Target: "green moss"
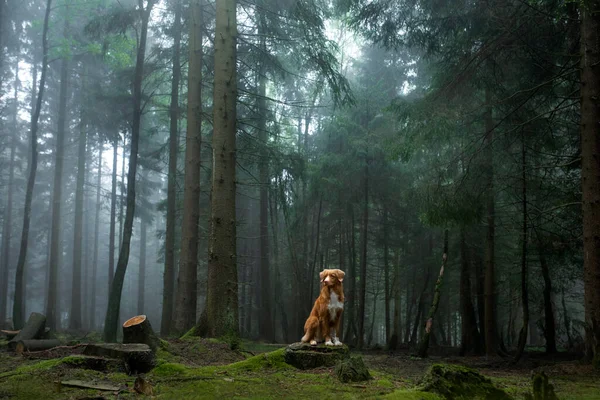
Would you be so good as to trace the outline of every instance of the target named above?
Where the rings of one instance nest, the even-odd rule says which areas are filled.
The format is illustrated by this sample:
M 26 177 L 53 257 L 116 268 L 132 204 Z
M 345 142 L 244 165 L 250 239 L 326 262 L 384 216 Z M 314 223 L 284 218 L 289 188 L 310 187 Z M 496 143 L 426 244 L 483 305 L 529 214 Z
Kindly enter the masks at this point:
M 225 370 L 234 372 L 249 371 L 257 371 L 265 368 L 282 370 L 283 369 L 290 369 L 294 368 L 284 362 L 284 353 L 285 349 L 282 348 L 275 351 L 258 355 L 239 362 L 228 365 L 229 366 L 219 367 Z
M 163 376 L 161 377 L 167 376 L 182 375 L 186 374 L 189 369 L 185 366 L 181 364 L 175 363 L 162 363 L 152 370 L 152 374 L 156 376 Z
M 387 388 L 394 388 L 394 385 L 390 380 L 386 379 L 380 379 L 375 381 L 376 385 L 380 387 Z
M 430 393 L 416 390 L 398 390 L 386 395 L 385 395 L 380 398 L 390 400 L 440 400 L 443 398 L 438 395 L 434 393 Z
M 434 364 L 429 369 L 424 378 L 420 388 L 423 391 L 436 393 L 447 399 L 474 399 L 497 400 L 508 400 L 512 398 L 502 390 L 495 387 L 492 383 L 490 379 L 469 368 L 456 365 Z

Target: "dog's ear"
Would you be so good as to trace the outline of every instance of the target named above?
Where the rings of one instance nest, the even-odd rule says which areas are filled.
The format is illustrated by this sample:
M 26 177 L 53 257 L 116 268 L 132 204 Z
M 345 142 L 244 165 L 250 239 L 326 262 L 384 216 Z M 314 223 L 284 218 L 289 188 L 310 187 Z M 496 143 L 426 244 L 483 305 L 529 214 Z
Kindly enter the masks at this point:
M 338 280 L 341 282 L 343 282 L 344 276 L 345 276 L 345 272 L 339 269 L 336 270 Z
M 320 271 L 319 277 L 320 275 L 320 282 L 322 283 L 324 280 L 326 276 L 326 272 L 325 270 L 321 272 Z

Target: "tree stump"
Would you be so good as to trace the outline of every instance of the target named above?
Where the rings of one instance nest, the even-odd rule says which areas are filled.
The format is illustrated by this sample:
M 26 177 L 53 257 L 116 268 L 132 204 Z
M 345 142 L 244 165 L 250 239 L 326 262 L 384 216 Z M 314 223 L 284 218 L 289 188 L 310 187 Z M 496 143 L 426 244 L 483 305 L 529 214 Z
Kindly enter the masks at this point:
M 344 383 L 366 381 L 372 379 L 372 377 L 369 372 L 361 356 L 353 356 L 343 360 L 337 364 L 335 368 L 335 372 L 339 380 Z
M 50 349 L 61 345 L 60 340 L 55 339 L 51 339 L 37 340 L 22 340 L 18 341 L 15 347 L 15 353 L 21 354 L 27 351 L 41 351 Z
M 285 362 L 299 369 L 310 369 L 324 366 L 327 367 L 331 367 L 335 366 L 337 362 L 343 360 L 348 356 L 349 350 L 346 345 L 340 346 L 331 346 L 321 345 L 315 346 L 305 343 L 298 342 L 290 345 L 286 348 L 284 355 Z
M 13 339 L 9 342 L 9 346 L 13 351 L 16 347 L 18 342 L 24 340 L 30 340 L 35 339 L 41 337 L 44 333 L 45 329 L 46 317 L 41 314 L 33 312 L 30 316 L 25 325 Z
M 490 379 L 484 376 L 472 369 L 462 366 L 447 364 L 434 364 L 428 370 L 422 381 L 420 390 L 428 392 L 436 393 L 445 399 L 451 400 L 461 398 L 477 398 L 493 400 L 512 400 L 512 397 L 502 390 L 495 387 Z
M 123 360 L 126 364 L 128 373 L 133 374 L 148 372 L 156 366 L 156 361 L 154 353 L 147 344 L 125 344 L 103 343 L 101 344 L 88 344 L 84 351 L 84 355 L 96 356 L 113 358 Z
M 16 330 L 17 331 L 9 330 L 0 330 L 0 333 L 5 336 L 8 340 L 12 340 L 20 331 Z
M 149 321 L 145 315 L 140 315 L 129 319 L 123 325 L 123 343 L 126 344 L 139 343 L 148 345 L 154 353 L 160 345 L 160 341 L 154 332 Z

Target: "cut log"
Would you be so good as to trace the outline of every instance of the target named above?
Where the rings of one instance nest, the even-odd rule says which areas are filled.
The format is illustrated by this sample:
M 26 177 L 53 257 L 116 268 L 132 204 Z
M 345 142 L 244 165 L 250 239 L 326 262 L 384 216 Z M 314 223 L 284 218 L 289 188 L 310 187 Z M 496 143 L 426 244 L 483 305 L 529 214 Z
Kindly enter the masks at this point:
M 0 330 L 0 333 L 4 335 L 8 340 L 12 340 L 20 331 L 18 330 L 15 331 L 11 330 Z
M 34 340 L 22 340 L 18 341 L 15 347 L 15 353 L 21 354 L 27 351 L 41 351 L 50 349 L 61 345 L 60 340 L 54 339 L 37 340 L 33 339 Z
M 44 334 L 46 321 L 46 317 L 41 314 L 33 312 L 29 317 L 25 325 L 13 339 L 9 343 L 9 347 L 14 350 L 16 347 L 18 342 L 24 340 L 30 340 L 35 339 L 40 337 Z
M 123 325 L 123 344 L 130 344 L 139 343 L 148 345 L 154 353 L 159 346 L 160 342 L 159 339 L 154 332 L 149 321 L 145 315 L 138 315 L 126 321 Z
M 120 390 L 121 388 L 111 382 L 104 383 L 100 382 L 89 382 L 78 380 L 70 380 L 66 381 L 61 381 L 60 385 L 64 386 L 80 388 L 97 390 L 104 391 L 109 391 L 116 392 Z
M 63 364 L 73 368 L 93 370 L 103 372 L 125 372 L 125 364 L 122 360 L 118 359 L 90 356 L 79 355 L 70 357 L 64 360 Z
M 124 361 L 127 367 L 128 373 L 133 374 L 148 372 L 156 366 L 156 361 L 154 353 L 147 344 L 122 344 L 104 343 L 102 344 L 88 344 L 84 351 L 84 355 L 98 356 L 119 359 Z

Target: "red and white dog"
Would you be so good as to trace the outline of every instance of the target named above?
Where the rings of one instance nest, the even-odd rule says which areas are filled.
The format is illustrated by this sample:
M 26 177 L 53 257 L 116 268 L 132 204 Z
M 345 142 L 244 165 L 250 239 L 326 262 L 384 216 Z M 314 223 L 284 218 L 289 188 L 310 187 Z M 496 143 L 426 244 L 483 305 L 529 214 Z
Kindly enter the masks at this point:
M 304 343 L 310 342 L 311 345 L 316 345 L 318 341 L 324 340 L 326 345 L 343 345 L 336 335 L 338 332 L 344 305 L 343 281 L 345 274 L 341 269 L 324 269 L 320 274 L 321 289 L 319 297 L 316 300 L 310 315 L 306 321 L 304 328 L 305 333 L 301 340 Z

